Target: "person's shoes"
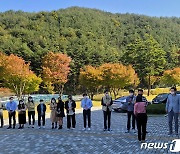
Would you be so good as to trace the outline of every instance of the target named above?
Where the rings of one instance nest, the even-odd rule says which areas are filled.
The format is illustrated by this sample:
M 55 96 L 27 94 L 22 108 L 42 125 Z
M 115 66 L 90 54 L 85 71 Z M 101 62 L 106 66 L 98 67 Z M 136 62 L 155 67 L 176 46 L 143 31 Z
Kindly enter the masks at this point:
M 0 128 L 3 128 L 3 126 L 0 126 Z
M 59 127 L 58 129 L 62 129 L 62 125 L 60 126 Z
M 129 130 L 128 130 L 124 133 L 129 133 L 131 131 Z
M 22 129 L 21 125 L 18 129 Z
M 145 143 L 145 140 L 142 140 L 141 143 Z
M 34 125 L 31 127 L 34 128 Z
M 74 128 L 73 126 L 72 130 L 76 129 Z
M 84 131 L 86 131 L 86 128 L 81 129 Z
M 132 129 L 133 133 L 136 133 L 136 130 L 134 129 Z
M 15 126 L 13 126 L 13 129 L 15 129 Z
M 108 130 L 108 131 L 112 131 L 109 127 Z
M 107 131 L 108 130 L 104 128 L 103 131 Z
M 68 132 L 70 129 L 71 128 L 67 128 Z
M 45 126 L 43 126 L 43 129 L 45 129 Z
M 88 130 L 89 131 L 92 129 L 89 127 Z
M 57 129 L 57 125 L 56 124 L 55 129 Z
M 11 129 L 13 127 L 10 126 L 6 129 Z
M 29 125 L 28 128 L 31 128 L 31 125 Z
M 41 129 L 40 125 L 38 128 Z
M 146 133 L 149 133 L 147 130 Z
M 54 126 L 52 126 L 52 129 L 54 129 Z

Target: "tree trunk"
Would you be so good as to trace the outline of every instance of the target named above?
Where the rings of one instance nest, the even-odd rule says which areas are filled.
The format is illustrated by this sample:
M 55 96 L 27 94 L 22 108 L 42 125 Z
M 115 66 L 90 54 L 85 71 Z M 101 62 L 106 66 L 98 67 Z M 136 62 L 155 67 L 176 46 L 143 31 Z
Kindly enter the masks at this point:
M 150 95 L 151 85 L 151 77 L 152 76 L 148 75 L 148 95 L 147 93 L 148 97 Z
M 94 98 L 94 94 L 92 92 L 91 94 L 91 100 L 95 99 Z
M 62 96 L 63 95 L 64 85 L 59 85 L 59 95 Z

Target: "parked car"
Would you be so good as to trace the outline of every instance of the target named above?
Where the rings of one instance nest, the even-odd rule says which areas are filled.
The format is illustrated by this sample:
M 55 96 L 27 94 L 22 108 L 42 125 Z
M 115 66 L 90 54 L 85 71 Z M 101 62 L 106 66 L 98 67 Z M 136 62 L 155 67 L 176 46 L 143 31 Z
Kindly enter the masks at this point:
M 153 104 L 161 104 L 166 103 L 168 95 L 170 94 L 166 93 L 160 93 L 162 94 L 158 94 L 152 101 Z
M 126 100 L 127 96 L 122 96 L 124 97 L 120 97 L 114 100 L 112 105 L 112 109 L 115 111 L 126 111 L 127 109 L 127 107 L 128 103 L 127 105 Z
M 162 104 L 167 102 L 167 98 L 169 94 L 170 93 L 162 93 L 158 95 L 152 100 L 153 105 L 154 104 Z M 179 95 L 180 95 L 180 91 L 175 92 Z

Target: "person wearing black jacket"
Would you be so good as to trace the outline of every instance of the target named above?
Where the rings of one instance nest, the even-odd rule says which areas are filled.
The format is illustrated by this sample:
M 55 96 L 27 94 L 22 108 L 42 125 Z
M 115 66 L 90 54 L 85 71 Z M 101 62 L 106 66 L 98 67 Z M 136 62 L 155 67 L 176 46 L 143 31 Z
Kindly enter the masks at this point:
M 104 92 L 105 96 L 103 97 L 102 98 L 101 103 L 104 116 L 104 131 L 106 131 L 107 129 L 107 122 L 108 120 L 108 131 L 111 131 L 110 127 L 111 125 L 111 117 L 112 105 L 113 103 L 112 98 L 109 94 L 107 90 Z
M 61 98 L 60 96 L 58 99 L 57 108 L 57 112 L 56 117 L 57 115 L 57 121 L 59 124 L 59 128 L 57 129 L 62 129 L 63 121 L 63 117 L 65 117 L 64 110 L 64 103 Z
M 40 130 L 41 126 L 41 119 L 42 117 L 43 124 L 43 128 L 45 128 L 45 119 L 46 105 L 45 106 L 44 102 L 41 98 L 40 103 L 37 107 L 38 117 L 38 125 Z
M 70 96 L 69 94 L 68 99 L 65 103 L 65 107 L 67 114 L 67 128 L 70 129 L 71 127 L 71 123 L 72 125 L 72 129 L 75 129 L 76 122 L 75 117 L 75 112 L 76 104 L 74 100 L 73 101 L 71 94 Z

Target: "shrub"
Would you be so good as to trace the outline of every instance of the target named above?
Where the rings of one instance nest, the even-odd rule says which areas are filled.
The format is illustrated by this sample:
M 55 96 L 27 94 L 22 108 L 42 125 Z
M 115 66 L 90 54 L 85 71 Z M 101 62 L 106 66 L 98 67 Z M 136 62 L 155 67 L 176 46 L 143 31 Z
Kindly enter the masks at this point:
M 165 114 L 166 113 L 165 109 L 165 105 L 167 104 L 152 104 L 148 106 L 147 109 L 147 114 Z

